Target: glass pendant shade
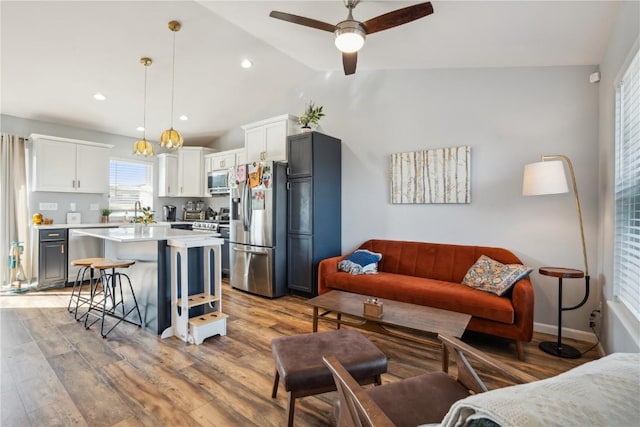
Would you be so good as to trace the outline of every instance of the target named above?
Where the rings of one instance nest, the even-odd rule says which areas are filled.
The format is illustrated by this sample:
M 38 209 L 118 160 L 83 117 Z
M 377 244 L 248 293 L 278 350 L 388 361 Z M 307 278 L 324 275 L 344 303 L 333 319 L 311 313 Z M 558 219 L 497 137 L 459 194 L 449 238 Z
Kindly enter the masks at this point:
M 164 131 L 160 138 L 160 143 L 161 147 L 172 150 L 180 148 L 183 144 L 183 138 L 181 134 L 176 130 L 172 128 Z
M 150 142 L 143 138 L 143 139 L 134 142 L 133 149 L 134 154 L 138 155 L 151 156 L 155 155 L 153 146 Z

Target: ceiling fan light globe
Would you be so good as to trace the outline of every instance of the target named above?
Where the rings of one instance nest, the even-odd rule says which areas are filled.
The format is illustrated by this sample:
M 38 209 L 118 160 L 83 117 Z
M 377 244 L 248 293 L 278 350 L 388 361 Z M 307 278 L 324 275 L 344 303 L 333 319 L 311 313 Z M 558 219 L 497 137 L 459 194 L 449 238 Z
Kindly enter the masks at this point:
M 348 53 L 356 52 L 361 49 L 364 44 L 366 34 L 359 22 L 355 21 L 343 21 L 336 26 L 335 35 L 335 45 L 341 52 Z
M 160 143 L 161 147 L 171 150 L 175 150 L 179 148 L 183 145 L 183 138 L 181 134 L 175 129 L 171 128 L 172 129 L 165 130 L 162 134 L 160 138 Z

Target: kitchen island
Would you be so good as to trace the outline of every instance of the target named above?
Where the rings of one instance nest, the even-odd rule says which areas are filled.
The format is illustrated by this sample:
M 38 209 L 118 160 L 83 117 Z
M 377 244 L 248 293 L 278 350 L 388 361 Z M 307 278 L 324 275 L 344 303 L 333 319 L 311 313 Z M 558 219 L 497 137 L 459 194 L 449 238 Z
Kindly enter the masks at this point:
M 220 235 L 214 232 L 196 231 L 148 226 L 139 224 L 134 227 L 110 228 L 85 228 L 72 230 L 72 234 L 90 237 L 103 240 L 105 258 L 120 260 L 134 260 L 136 263 L 124 272 L 130 277 L 141 313 L 143 325 L 158 334 L 171 325 L 171 287 L 170 254 L 169 240 L 186 240 L 208 238 L 215 238 Z M 189 265 L 189 291 L 195 293 L 200 292 L 204 282 L 202 248 L 190 248 Z M 222 245 L 222 239 L 214 239 L 218 241 Z

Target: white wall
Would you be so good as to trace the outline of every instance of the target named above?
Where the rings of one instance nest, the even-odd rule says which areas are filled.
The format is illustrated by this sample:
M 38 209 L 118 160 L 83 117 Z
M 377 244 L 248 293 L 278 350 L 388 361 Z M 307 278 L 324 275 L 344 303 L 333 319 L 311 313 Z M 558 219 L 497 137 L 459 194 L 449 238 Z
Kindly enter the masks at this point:
M 271 106 L 270 114 L 299 113 L 309 99 L 323 106 L 327 115 L 321 122 L 322 131 L 343 140 L 342 228 L 343 251 L 348 252 L 369 238 L 381 238 L 506 247 L 515 252 L 524 262 L 536 268 L 533 280 L 536 295 L 535 322 L 554 326 L 548 329 L 553 332 L 557 323 L 557 281 L 537 274 L 537 267 L 558 266 L 584 269 L 576 210 L 572 194 L 523 198 L 521 194 L 523 166 L 528 163 L 538 161 L 543 154 L 564 154 L 573 159 L 583 211 L 591 274 L 595 290 L 584 308 L 564 313 L 564 327 L 588 331 L 588 316 L 597 304 L 599 295 L 596 266 L 598 92 L 598 87 L 589 83 L 588 76 L 596 67 L 563 67 L 558 68 L 483 69 L 369 72 L 360 69 L 354 77 L 346 77 L 340 73 L 321 74 L 287 94 L 282 101 Z M 472 203 L 441 205 L 392 205 L 389 201 L 389 157 L 390 153 L 458 145 L 471 145 Z M 583 281 L 565 281 L 565 307 L 579 302 L 583 294 Z
M 613 300 L 614 217 L 614 203 L 615 131 L 614 117 L 615 87 L 632 54 L 638 51 L 640 28 L 640 2 L 621 2 L 619 14 L 603 60 L 600 66 L 601 80 L 599 84 L 600 94 L 599 129 L 599 187 L 600 202 L 599 215 L 600 219 L 599 238 L 598 269 L 600 273 L 599 280 L 602 286 L 603 297 L 607 302 L 603 307 L 603 322 L 602 335 L 603 347 L 607 353 L 623 351 L 630 352 L 640 352 L 640 324 L 623 305 Z

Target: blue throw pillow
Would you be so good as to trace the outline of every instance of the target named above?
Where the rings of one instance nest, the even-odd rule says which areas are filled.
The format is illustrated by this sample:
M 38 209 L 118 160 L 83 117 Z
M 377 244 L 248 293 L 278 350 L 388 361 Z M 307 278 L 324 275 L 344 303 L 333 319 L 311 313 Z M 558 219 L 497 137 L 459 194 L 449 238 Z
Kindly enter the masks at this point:
M 351 274 L 373 274 L 377 273 L 377 265 L 383 256 L 381 254 L 372 252 L 367 250 L 361 250 L 356 250 L 356 251 L 338 263 L 339 270 L 345 271 Z

